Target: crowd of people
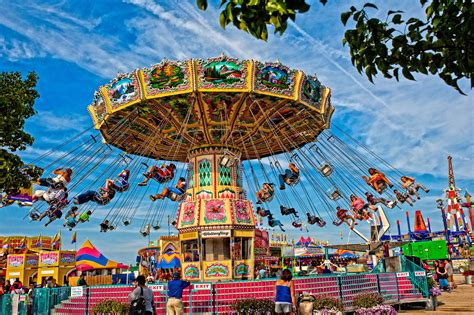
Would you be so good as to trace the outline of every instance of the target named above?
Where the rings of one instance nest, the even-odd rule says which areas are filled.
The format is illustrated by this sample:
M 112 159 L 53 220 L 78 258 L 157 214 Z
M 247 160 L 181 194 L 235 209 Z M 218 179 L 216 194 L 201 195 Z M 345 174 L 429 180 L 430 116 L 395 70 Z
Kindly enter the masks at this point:
M 423 262 L 423 266 L 428 275 L 432 277 L 442 290 L 450 292 L 452 290 L 456 288 L 456 284 L 454 280 L 454 268 L 451 260 L 447 259 L 442 260 L 437 260 L 433 261 L 433 267 L 431 268 L 427 262 Z

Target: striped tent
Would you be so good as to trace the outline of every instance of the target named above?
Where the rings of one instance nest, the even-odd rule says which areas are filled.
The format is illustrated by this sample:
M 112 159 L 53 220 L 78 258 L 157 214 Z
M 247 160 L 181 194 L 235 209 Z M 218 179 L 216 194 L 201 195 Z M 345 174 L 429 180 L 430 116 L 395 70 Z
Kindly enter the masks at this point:
M 89 240 L 86 240 L 76 254 L 76 269 L 80 271 L 87 271 L 97 269 L 113 269 L 115 268 L 128 269 L 128 266 L 108 259 L 100 252 L 95 248 Z

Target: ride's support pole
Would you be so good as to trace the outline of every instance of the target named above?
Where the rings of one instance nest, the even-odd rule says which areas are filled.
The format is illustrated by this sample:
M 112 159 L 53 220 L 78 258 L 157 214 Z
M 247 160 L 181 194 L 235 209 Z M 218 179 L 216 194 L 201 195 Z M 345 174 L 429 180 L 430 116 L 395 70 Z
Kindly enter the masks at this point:
M 400 222 L 401 221 L 397 220 L 397 223 L 398 235 L 400 241 L 402 238 L 401 229 Z
M 470 232 L 470 228 L 468 224 L 466 223 L 466 219 L 465 214 L 461 206 L 460 208 L 460 212 L 459 210 L 460 214 L 461 222 L 463 227 L 467 234 L 468 233 Z
M 473 230 L 474 226 L 474 212 L 471 203 L 472 203 L 471 196 L 469 193 L 466 193 L 465 198 L 466 198 L 466 202 L 468 206 L 470 222 L 471 222 L 471 230 Z
M 446 236 L 448 229 L 447 224 L 447 220 L 445 210 L 446 209 L 442 208 L 441 207 L 442 217 L 444 228 L 444 233 Z
M 428 216 L 427 220 L 428 226 L 428 230 L 430 234 L 431 232 L 431 228 L 430 219 Z
M 455 222 L 455 227 L 457 232 L 459 232 L 460 231 L 458 218 L 458 214 L 456 213 L 454 213 L 453 216 L 453 218 Z
M 412 238 L 412 233 L 410 223 L 409 214 L 407 210 L 406 212 L 406 217 L 408 229 L 409 239 L 411 242 Z

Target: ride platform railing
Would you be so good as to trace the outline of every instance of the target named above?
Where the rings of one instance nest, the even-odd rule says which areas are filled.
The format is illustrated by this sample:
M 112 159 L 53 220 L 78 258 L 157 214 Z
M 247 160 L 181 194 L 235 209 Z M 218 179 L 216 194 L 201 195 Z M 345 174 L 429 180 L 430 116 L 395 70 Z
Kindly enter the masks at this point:
M 294 278 L 295 290 L 297 294 L 305 292 L 317 296 L 331 296 L 340 299 L 346 309 L 351 310 L 354 297 L 362 293 L 378 293 L 382 295 L 387 303 L 401 303 L 405 301 L 420 300 L 424 298 L 422 282 L 426 282 L 426 275 L 422 274 L 414 275 L 418 270 L 413 267 L 413 277 L 410 271 L 388 273 L 384 272 L 372 273 L 344 274 L 333 274 Z M 255 281 L 231 281 L 211 283 L 194 283 L 191 288 L 184 291 L 183 298 L 184 310 L 186 314 L 234 314 L 230 306 L 237 300 L 250 298 L 261 299 L 274 299 L 274 294 L 275 279 L 263 279 Z M 45 315 L 54 314 L 82 314 L 93 314 L 93 308 L 100 302 L 106 300 L 114 300 L 128 303 L 128 295 L 134 288 L 130 285 L 103 285 L 84 288 L 83 293 L 79 296 L 70 296 L 70 288 L 34 289 L 32 305 L 33 314 Z M 156 315 L 166 315 L 167 286 L 164 282 L 148 285 L 154 292 L 156 311 Z M 1 314 L 9 315 L 9 312 L 5 311 Z M 7 297 L 6 308 L 9 309 Z

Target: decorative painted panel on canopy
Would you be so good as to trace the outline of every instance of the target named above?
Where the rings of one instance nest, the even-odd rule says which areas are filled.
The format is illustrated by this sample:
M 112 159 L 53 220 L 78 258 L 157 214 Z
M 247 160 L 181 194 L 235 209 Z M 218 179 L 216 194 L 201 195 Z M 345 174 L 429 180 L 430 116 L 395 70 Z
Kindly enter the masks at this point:
M 182 229 L 199 227 L 200 226 L 221 226 L 225 225 L 230 226 L 246 226 L 250 228 L 255 226 L 255 219 L 252 206 L 250 201 L 241 199 L 210 199 L 206 200 L 200 200 L 181 203 L 178 215 L 177 226 L 178 230 Z
M 236 146 L 242 150 L 242 159 L 255 159 L 297 148 L 314 139 L 323 130 L 328 127 L 333 108 L 330 104 L 330 89 L 322 85 L 315 76 L 305 75 L 302 71 L 289 68 L 278 62 L 264 63 L 251 60 L 240 60 L 224 56 L 203 60 L 163 61 L 150 67 L 119 75 L 109 83 L 100 88 L 89 108 L 96 129 L 100 129 L 105 141 L 127 152 L 166 160 L 185 161 L 190 148 L 203 144 Z M 113 131 L 119 127 L 127 137 L 115 137 Z M 139 149 L 142 142 L 151 143 L 147 150 Z

